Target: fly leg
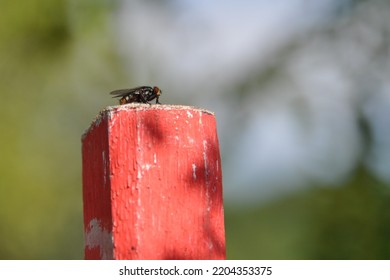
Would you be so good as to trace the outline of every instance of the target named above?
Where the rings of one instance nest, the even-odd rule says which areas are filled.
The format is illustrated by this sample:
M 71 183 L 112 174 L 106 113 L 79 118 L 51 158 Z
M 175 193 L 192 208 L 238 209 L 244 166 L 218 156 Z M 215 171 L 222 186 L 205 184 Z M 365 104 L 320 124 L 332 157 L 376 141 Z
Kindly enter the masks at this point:
M 151 103 L 147 101 L 147 100 L 143 94 L 142 93 L 139 95 L 141 100 L 143 103 L 147 103 L 147 104 L 151 105 Z

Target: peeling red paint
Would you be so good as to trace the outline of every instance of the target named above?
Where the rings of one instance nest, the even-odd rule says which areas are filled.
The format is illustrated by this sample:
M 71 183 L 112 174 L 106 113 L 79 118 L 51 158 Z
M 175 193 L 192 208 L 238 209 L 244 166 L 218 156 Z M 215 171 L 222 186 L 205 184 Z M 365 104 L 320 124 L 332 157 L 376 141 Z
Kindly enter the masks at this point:
M 112 255 L 114 259 L 225 259 L 225 240 L 220 157 L 215 118 L 212 113 L 191 107 L 173 106 L 126 105 L 124 106 L 110 107 L 102 112 L 83 137 L 83 183 L 85 232 L 88 232 L 88 226 L 93 219 L 98 219 L 101 229 L 112 234 Z M 85 258 L 103 258 L 95 254 L 108 251 L 104 249 L 97 250 L 86 246 Z M 100 246 L 110 246 L 106 239 Z

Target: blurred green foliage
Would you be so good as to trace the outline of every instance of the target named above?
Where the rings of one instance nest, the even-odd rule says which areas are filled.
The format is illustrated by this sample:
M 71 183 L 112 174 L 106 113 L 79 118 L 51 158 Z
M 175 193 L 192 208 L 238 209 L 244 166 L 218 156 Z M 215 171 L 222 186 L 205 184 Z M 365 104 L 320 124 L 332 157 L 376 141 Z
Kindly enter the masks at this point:
M 106 25 L 109 14 L 110 6 L 103 1 L 96 1 L 88 8 L 87 2 L 35 0 L 23 3 L 12 1 L 3 1 L 0 22 L 0 92 L 1 99 L 0 122 L 1 131 L 0 144 L 0 241 L 0 259 L 83 259 L 83 248 L 80 137 L 94 116 L 104 105 L 104 98 L 101 92 L 107 92 L 116 76 L 116 56 L 110 47 L 112 41 Z
M 228 258 L 237 259 L 390 259 L 390 195 L 388 187 L 374 178 L 363 168 L 359 168 L 344 186 L 326 186 L 310 188 L 270 203 L 260 208 L 241 210 L 230 208 L 226 209 L 226 222 L 227 252 Z

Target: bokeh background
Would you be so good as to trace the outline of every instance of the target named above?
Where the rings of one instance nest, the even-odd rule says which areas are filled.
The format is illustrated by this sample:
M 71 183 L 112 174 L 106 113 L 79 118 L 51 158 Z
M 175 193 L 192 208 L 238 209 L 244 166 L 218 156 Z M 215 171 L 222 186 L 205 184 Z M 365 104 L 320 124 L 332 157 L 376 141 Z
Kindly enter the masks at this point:
M 0 15 L 0 259 L 83 259 L 81 162 L 81 135 L 102 108 L 118 103 L 107 95 L 111 90 L 146 85 L 157 85 L 164 91 L 160 101 L 166 104 L 193 105 L 211 110 L 216 113 L 223 168 L 227 254 L 228 259 L 390 259 L 390 2 L 386 0 L 292 0 L 288 1 L 176 0 L 110 1 L 106 0 L 39 0 L 21 1 L 2 0 Z

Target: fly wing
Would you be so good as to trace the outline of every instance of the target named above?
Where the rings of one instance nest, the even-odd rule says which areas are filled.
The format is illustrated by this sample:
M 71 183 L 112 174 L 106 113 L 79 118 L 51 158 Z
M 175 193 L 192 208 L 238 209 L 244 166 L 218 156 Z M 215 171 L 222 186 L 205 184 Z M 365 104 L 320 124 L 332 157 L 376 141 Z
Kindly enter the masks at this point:
M 148 91 L 152 91 L 152 88 L 148 86 L 142 86 L 138 87 L 130 89 L 123 89 L 115 90 L 109 93 L 112 95 L 115 95 L 112 97 L 122 97 L 133 93 L 138 94 L 141 92 Z
M 118 89 L 120 90 L 115 90 L 111 92 L 110 91 L 110 95 L 113 95 L 113 98 L 126 96 L 127 95 L 135 91 L 133 90 L 135 89 Z

